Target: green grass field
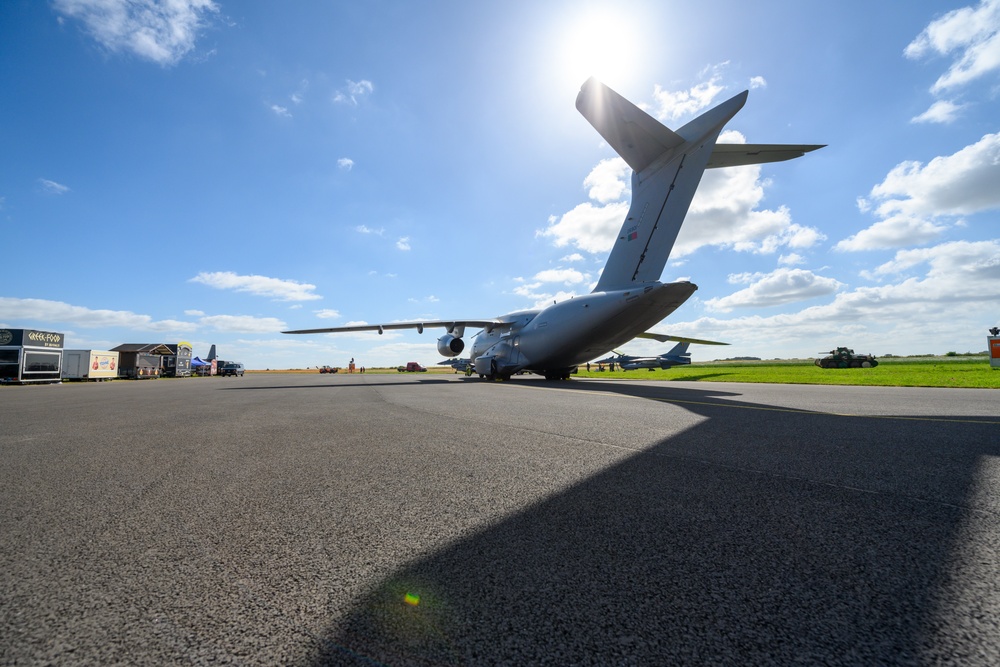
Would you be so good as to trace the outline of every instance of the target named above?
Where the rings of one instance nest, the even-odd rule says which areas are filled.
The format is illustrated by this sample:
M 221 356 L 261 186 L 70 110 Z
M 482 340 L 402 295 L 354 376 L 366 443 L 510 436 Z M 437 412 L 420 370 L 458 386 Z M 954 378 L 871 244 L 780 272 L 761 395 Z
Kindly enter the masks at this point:
M 597 371 L 595 364 L 588 373 L 582 366 L 575 377 L 602 379 L 621 379 L 669 381 L 739 382 L 799 384 L 823 384 L 889 386 L 910 386 L 1000 389 L 1000 369 L 992 370 L 987 357 L 937 356 L 913 358 L 882 358 L 877 367 L 869 369 L 823 369 L 815 366 L 812 359 L 804 360 L 735 361 L 700 362 L 667 370 Z M 297 370 L 249 371 L 247 373 L 317 373 L 317 369 L 295 369 Z M 430 374 L 453 374 L 451 368 L 434 365 L 427 368 Z M 397 374 L 396 368 L 369 368 L 366 372 Z
M 581 368 L 577 376 L 607 379 L 632 379 L 670 381 L 734 382 L 887 386 L 910 386 L 1000 389 L 1000 369 L 992 370 L 987 357 L 924 357 L 880 359 L 877 367 L 869 369 L 821 369 L 810 360 L 719 362 L 702 362 L 666 370 L 648 370 L 597 372 L 595 367 L 589 372 Z

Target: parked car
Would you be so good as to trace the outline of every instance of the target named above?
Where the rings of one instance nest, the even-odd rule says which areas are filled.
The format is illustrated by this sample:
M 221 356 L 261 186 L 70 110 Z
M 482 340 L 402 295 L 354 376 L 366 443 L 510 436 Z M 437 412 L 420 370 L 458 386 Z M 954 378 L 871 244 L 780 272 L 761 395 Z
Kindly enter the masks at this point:
M 325 366 L 319 367 L 319 373 L 323 374 L 326 373 L 337 373 L 339 369 L 335 367 Z
M 218 372 L 218 375 L 223 376 L 238 376 L 242 377 L 244 374 L 244 366 L 242 363 L 234 362 L 225 362 Z

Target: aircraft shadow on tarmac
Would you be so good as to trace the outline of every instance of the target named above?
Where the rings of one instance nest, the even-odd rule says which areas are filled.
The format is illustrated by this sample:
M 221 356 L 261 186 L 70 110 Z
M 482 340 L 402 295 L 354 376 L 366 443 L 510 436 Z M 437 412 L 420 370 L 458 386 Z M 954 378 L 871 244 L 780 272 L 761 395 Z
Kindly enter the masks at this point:
M 572 387 L 687 402 L 680 406 L 705 418 L 702 422 L 472 536 L 399 569 L 356 602 L 348 616 L 331 623 L 311 658 L 312 664 L 718 664 L 811 663 L 892 664 L 975 660 L 973 649 L 997 651 L 997 640 L 953 630 L 956 579 L 978 573 L 960 554 L 979 459 L 1000 454 L 997 424 L 854 418 L 811 412 L 773 412 L 774 407 L 712 400 L 727 392 L 583 381 Z

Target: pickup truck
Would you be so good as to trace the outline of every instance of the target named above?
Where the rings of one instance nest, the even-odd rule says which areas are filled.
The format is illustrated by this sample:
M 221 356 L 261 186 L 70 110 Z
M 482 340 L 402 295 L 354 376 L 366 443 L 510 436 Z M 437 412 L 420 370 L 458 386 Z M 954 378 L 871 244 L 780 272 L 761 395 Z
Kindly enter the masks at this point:
M 401 366 L 397 367 L 397 372 L 426 372 L 427 369 L 416 362 L 409 362 L 405 366 Z

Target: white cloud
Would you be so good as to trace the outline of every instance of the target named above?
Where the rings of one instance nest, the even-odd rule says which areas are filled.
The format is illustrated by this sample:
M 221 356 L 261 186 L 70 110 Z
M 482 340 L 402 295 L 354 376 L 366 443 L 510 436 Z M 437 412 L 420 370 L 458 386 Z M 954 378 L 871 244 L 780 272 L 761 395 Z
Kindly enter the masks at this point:
M 631 172 L 626 162 L 620 158 L 604 159 L 590 172 L 584 181 L 584 187 L 588 189 L 588 197 L 602 204 L 621 199 L 623 195 L 629 190 L 629 180 Z
M 950 218 L 1000 208 L 1000 133 L 985 135 L 981 140 L 949 156 L 937 157 L 925 165 L 915 161 L 903 162 L 892 169 L 882 183 L 873 187 L 869 199 L 878 203 L 873 212 L 882 219 L 870 227 L 838 243 L 835 249 L 852 251 L 922 244 L 932 241 L 947 229 L 948 223 L 941 218 Z
M 602 206 L 596 206 L 588 202 L 578 205 L 560 217 L 551 217 L 547 228 L 538 232 L 539 235 L 554 237 L 554 243 L 558 248 L 570 244 L 582 250 L 593 253 L 606 252 L 611 249 L 618 230 L 628 211 L 628 202 L 617 202 Z
M 765 307 L 792 303 L 834 293 L 843 285 L 835 279 L 819 276 L 808 270 L 780 268 L 768 274 L 759 274 L 730 276 L 730 282 L 749 282 L 751 286 L 724 297 L 709 299 L 703 303 L 708 311 L 729 312 L 734 308 L 757 307 Z
M 167 3 L 153 0 L 55 0 L 54 5 L 57 12 L 82 22 L 86 30 L 102 46 L 112 52 L 128 52 L 164 66 L 174 65 L 194 48 L 197 33 L 206 26 L 206 16 L 212 12 L 218 12 L 218 6 L 211 0 L 171 0 Z
M 565 256 L 559 260 L 565 262 L 572 262 L 581 261 L 585 258 L 581 254 L 577 253 L 573 253 Z M 2 203 L 2 200 L 0 200 L 0 203 Z
M 385 229 L 380 227 L 381 228 L 371 228 L 363 224 L 355 227 L 355 231 L 359 233 L 366 234 L 372 234 L 380 236 L 384 236 Z
M 186 315 L 195 317 L 200 316 L 204 316 L 205 314 L 203 311 L 191 309 L 189 310 L 185 310 L 184 313 Z
M 411 250 L 410 239 L 407 235 L 399 238 L 396 243 L 396 247 L 400 250 L 405 251 Z
M 338 159 L 337 164 L 340 169 L 348 171 L 352 170 L 354 163 L 352 159 L 345 157 Z
M 880 266 L 875 272 L 898 282 L 838 292 L 830 303 L 806 308 L 798 312 L 764 317 L 758 315 L 728 319 L 702 317 L 688 322 L 668 322 L 669 326 L 655 328 L 668 333 L 725 340 L 735 346 L 726 350 L 769 358 L 777 356 L 816 356 L 821 350 L 845 344 L 861 352 L 911 354 L 927 352 L 941 354 L 948 350 L 985 350 L 986 327 L 996 319 L 986 306 L 1000 302 L 1000 239 L 980 242 L 951 242 L 932 247 L 898 252 L 895 259 Z
M 199 283 L 218 289 L 233 290 L 271 298 L 282 301 L 301 301 L 321 299 L 321 296 L 313 293 L 317 286 L 290 280 L 286 280 L 256 275 L 239 275 L 232 272 L 202 272 L 189 281 Z
M 372 93 L 374 89 L 372 82 L 367 80 L 362 80 L 357 82 L 347 79 L 345 88 L 336 92 L 334 96 L 334 102 L 348 104 L 355 106 L 363 99 Z
M 588 274 L 585 274 L 575 269 L 554 269 L 544 270 L 538 273 L 534 276 L 534 280 L 541 282 L 560 282 L 568 285 L 572 285 L 587 282 L 590 278 Z
M 936 93 L 962 86 L 1000 68 L 1000 0 L 982 0 L 978 5 L 953 10 L 934 20 L 903 51 L 908 58 L 918 59 L 933 53 L 944 56 L 953 55 L 954 59 L 947 72 L 937 79 L 930 91 Z
M 61 195 L 70 191 L 69 187 L 49 179 L 39 178 L 38 180 L 45 192 L 57 195 Z
M 936 123 L 947 124 L 952 122 L 957 118 L 958 112 L 963 109 L 966 105 L 957 104 L 950 101 L 940 100 L 933 103 L 931 107 L 921 114 L 911 119 L 912 123 Z
M 754 89 L 763 88 L 767 86 L 766 80 L 761 76 L 755 76 L 751 77 L 749 85 L 750 89 Z
M 71 305 L 63 302 L 40 299 L 25 299 L 9 297 L 0 297 L 0 321 L 14 321 L 68 324 L 85 328 L 118 327 L 142 331 L 160 332 L 186 330 L 197 328 L 196 323 L 172 320 L 154 320 L 151 316 L 138 314 L 128 311 L 97 309 Z
M 219 315 L 205 317 L 200 320 L 201 324 L 219 332 L 234 333 L 270 333 L 279 332 L 286 328 L 286 323 L 276 318 L 266 317 Z
M 520 285 L 514 288 L 513 293 L 531 300 L 530 308 L 539 309 L 556 302 L 563 301 L 579 295 L 574 291 L 570 291 L 560 290 L 554 293 L 544 292 L 537 291 L 541 283 L 528 284 Z
M 775 210 L 759 209 L 769 182 L 760 178 L 761 168 L 758 164 L 734 168 L 708 170 L 704 175 L 671 254 L 672 259 L 681 258 L 704 246 L 714 246 L 762 254 L 771 254 L 783 247 L 801 249 L 813 246 L 826 238 L 818 229 L 793 223 L 788 208 L 781 206 Z M 734 131 L 725 131 L 720 138 L 721 143 L 745 143 L 744 135 Z
M 340 314 L 338 310 L 332 309 L 322 309 L 314 311 L 314 312 L 317 317 L 321 319 L 332 319 L 339 318 Z
M 271 111 L 276 115 L 282 117 L 286 117 L 290 118 L 292 115 L 287 108 L 273 103 L 270 107 Z
M 794 265 L 800 265 L 805 263 L 805 258 L 796 253 L 790 253 L 786 255 L 780 255 L 778 259 L 779 264 L 791 266 Z
M 707 70 L 708 80 L 698 84 L 687 90 L 675 91 L 664 90 L 660 85 L 655 85 L 653 95 L 655 104 L 652 115 L 661 120 L 670 123 L 684 117 L 693 115 L 704 109 L 708 108 L 725 88 L 720 84 L 721 76 L 721 68 L 729 63 L 723 63 Z

